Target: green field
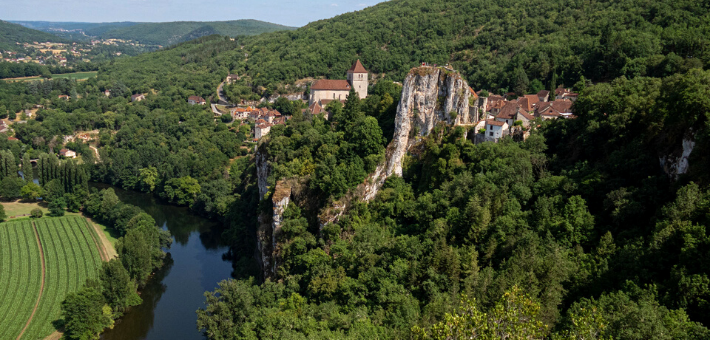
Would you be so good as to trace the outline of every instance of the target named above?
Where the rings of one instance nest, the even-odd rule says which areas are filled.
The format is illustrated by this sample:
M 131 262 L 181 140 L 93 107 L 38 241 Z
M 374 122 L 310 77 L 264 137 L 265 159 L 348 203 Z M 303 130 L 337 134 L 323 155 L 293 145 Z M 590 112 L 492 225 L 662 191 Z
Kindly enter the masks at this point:
M 79 80 L 84 80 L 98 76 L 96 71 L 91 71 L 93 72 L 81 72 L 62 74 L 53 74 L 51 78 L 55 79 L 65 78 Z
M 0 247 L 1 251 L 0 266 L 0 339 L 15 339 L 23 329 L 33 310 L 40 292 L 41 278 L 41 269 L 40 254 L 32 224 L 28 221 L 12 222 L 0 224 Z
M 0 266 L 0 339 L 16 339 L 29 318 L 36 303 L 42 276 L 39 250 L 34 233 L 33 222 L 36 227 L 44 254 L 45 271 L 44 286 L 38 308 L 29 326 L 23 335 L 22 339 L 41 339 L 55 331 L 55 326 L 60 319 L 60 305 L 67 293 L 78 290 L 88 278 L 96 278 L 101 264 L 95 231 L 88 227 L 86 219 L 76 216 L 19 221 L 0 224 L 0 244 L 2 248 Z

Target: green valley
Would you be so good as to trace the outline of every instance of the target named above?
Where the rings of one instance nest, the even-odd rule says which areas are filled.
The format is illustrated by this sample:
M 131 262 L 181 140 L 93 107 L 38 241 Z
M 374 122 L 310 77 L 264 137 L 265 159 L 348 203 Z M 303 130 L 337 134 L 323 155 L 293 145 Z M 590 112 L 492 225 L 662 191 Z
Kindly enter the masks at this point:
M 0 212 L 0 331 L 18 335 L 36 304 L 35 316 L 23 334 L 34 339 L 63 327 L 67 339 L 354 339 L 608 339 L 701 340 L 710 338 L 710 9 L 699 1 L 428 0 L 392 0 L 293 29 L 255 21 L 97 24 L 69 23 L 62 29 L 165 46 L 160 50 L 105 60 L 93 71 L 20 82 L 0 82 L 0 198 L 6 207 Z M 115 239 L 115 260 L 100 251 L 106 237 L 77 214 L 89 216 Z M 0 66 L 4 74 L 16 74 L 26 68 Z M 44 253 L 44 279 L 35 274 L 42 265 L 40 250 Z M 22 292 L 9 297 L 6 289 Z

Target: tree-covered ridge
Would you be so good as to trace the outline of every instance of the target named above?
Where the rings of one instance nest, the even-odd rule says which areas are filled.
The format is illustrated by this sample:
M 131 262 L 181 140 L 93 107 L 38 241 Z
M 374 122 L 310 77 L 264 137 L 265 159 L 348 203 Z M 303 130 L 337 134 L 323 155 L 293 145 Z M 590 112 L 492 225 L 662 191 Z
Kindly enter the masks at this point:
M 27 28 L 20 25 L 0 20 L 0 50 L 14 50 L 17 42 L 21 43 L 44 42 L 68 42 L 65 40 L 49 33 L 39 31 Z
M 397 81 L 403 78 L 408 70 L 422 62 L 444 64 L 449 63 L 462 72 L 473 88 L 513 89 L 518 83 L 538 79 L 549 89 L 561 84 L 573 84 L 583 75 L 592 80 L 609 80 L 619 76 L 653 75 L 663 76 L 692 67 L 707 65 L 709 58 L 708 8 L 703 3 L 691 0 L 673 1 L 669 0 L 655 1 L 626 0 L 620 1 L 515 0 L 499 1 L 468 0 L 393 0 L 359 11 L 315 22 L 294 31 L 272 33 L 239 40 L 246 47 L 233 53 L 233 57 L 241 61 L 237 70 L 255 78 L 260 85 L 309 77 L 325 76 L 339 79 L 356 58 L 361 59 L 369 70 Z
M 587 333 L 591 339 L 702 339 L 710 336 L 707 302 L 710 297 L 707 251 L 710 241 L 706 227 L 710 221 L 710 191 L 707 175 L 710 120 L 706 97 L 710 90 L 710 71 L 693 70 L 662 78 L 638 77 L 630 80 L 622 77 L 604 85 L 582 86 L 575 112 L 577 119 L 540 122 L 540 129 L 522 143 L 505 138 L 501 143 L 472 144 L 463 127 L 439 126 L 405 158 L 403 177 L 389 178 L 373 202 L 356 204 L 339 222 L 322 226 L 313 218 L 323 206 L 313 202 L 342 195 L 340 183 L 330 180 L 339 167 L 335 161 L 321 174 L 312 164 L 322 162 L 317 157 L 343 143 L 323 133 L 316 139 L 303 127 L 318 126 L 318 117 L 289 122 L 266 143 L 274 177 L 300 177 L 311 191 L 306 199 L 295 198 L 285 211 L 275 238 L 279 267 L 274 279 L 258 285 L 251 281 L 224 282 L 208 299 L 207 309 L 198 312 L 198 324 L 211 339 L 234 339 L 308 336 L 312 338 L 443 338 L 468 334 L 484 340 L 505 331 L 535 339 L 573 339 Z M 684 138 L 694 142 L 689 171 L 675 179 L 659 165 L 659 157 L 677 154 Z M 226 235 L 246 237 L 250 221 L 241 220 Z M 260 207 L 265 216 L 272 215 L 269 196 Z M 335 127 L 352 124 L 345 114 Z M 244 181 L 254 180 L 255 174 L 240 173 Z M 502 331 L 497 319 L 512 323 Z M 232 212 L 237 216 L 249 206 L 239 206 Z M 256 229 L 256 215 L 247 215 Z
M 137 41 L 141 43 L 167 46 L 209 35 L 216 34 L 233 37 L 254 35 L 282 30 L 291 30 L 295 28 L 256 20 L 235 20 L 233 21 L 198 22 L 188 21 L 157 23 L 137 23 L 133 25 L 122 27 L 113 27 L 107 30 L 100 26 L 86 30 L 86 34 L 93 35 L 106 39 L 125 39 Z

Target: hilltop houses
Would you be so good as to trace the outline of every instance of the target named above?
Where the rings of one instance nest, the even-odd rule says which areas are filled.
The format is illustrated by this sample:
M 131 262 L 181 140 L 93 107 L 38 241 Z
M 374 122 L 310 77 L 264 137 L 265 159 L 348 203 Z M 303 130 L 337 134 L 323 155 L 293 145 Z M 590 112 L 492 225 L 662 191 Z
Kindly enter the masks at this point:
M 188 104 L 193 105 L 204 105 L 206 104 L 206 100 L 204 98 L 197 96 L 189 96 L 188 99 Z
M 550 98 L 553 93 L 544 89 L 535 94 L 524 95 L 512 100 L 510 94 L 502 95 L 491 95 L 486 98 L 477 96 L 477 107 L 481 108 L 484 113 L 476 125 L 477 131 L 481 132 L 476 138 L 476 142 L 489 141 L 495 141 L 507 135 L 518 134 L 524 139 L 529 133 L 528 129 L 533 121 L 538 118 L 544 120 L 564 118 L 569 119 L 577 118 L 573 112 L 573 105 L 578 95 L 570 90 L 560 87 L 554 91 L 554 97 Z
M 266 108 L 238 107 L 231 110 L 231 114 L 234 119 L 243 121 L 246 120 L 254 121 L 254 140 L 258 140 L 267 135 L 272 127 L 276 125 L 286 124 L 287 117 L 282 115 L 279 111 Z
M 344 101 L 352 88 L 362 100 L 367 96 L 368 84 L 368 72 L 358 59 L 347 72 L 347 80 L 336 80 L 322 79 L 317 81 L 311 86 L 310 91 L 309 106 L 317 102 L 322 108 L 326 105 L 322 102 L 326 100 L 330 101 L 335 100 Z
M 145 99 L 145 95 L 143 94 L 135 94 L 131 96 L 131 100 L 132 102 L 141 101 Z

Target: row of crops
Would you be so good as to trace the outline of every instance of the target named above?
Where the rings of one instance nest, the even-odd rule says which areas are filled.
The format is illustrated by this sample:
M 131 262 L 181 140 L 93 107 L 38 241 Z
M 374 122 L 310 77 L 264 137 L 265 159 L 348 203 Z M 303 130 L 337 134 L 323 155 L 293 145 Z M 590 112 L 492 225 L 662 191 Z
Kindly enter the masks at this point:
M 41 280 L 41 263 L 40 254 L 32 224 L 28 221 L 12 222 L 0 224 L 0 339 L 16 339 L 23 329 L 33 310 L 40 292 Z
M 34 222 L 40 239 L 45 261 L 45 278 L 44 287 L 38 308 L 28 328 L 21 339 L 42 339 L 56 330 L 61 323 L 61 302 L 69 292 L 77 291 L 88 278 L 97 278 L 102 261 L 92 231 L 81 217 L 70 216 L 59 218 L 47 218 L 29 221 L 0 224 L 0 246 L 2 257 L 0 261 L 0 333 L 0 339 L 15 339 L 20 333 L 35 306 L 41 283 L 41 261 L 32 224 Z

